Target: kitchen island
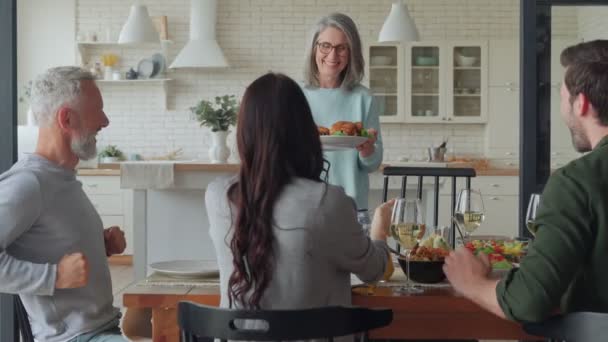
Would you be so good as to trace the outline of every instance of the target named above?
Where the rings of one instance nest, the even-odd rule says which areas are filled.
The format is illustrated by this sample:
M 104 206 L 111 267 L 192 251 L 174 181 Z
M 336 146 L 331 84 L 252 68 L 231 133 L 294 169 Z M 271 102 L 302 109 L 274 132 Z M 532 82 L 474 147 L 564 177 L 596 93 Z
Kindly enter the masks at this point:
M 133 162 L 110 165 L 100 165 L 100 167 L 120 169 L 122 189 L 133 189 L 133 257 L 135 280 L 140 280 L 146 277 L 152 270 L 147 266 L 151 263 L 170 260 L 185 260 L 192 259 L 215 260 L 215 254 L 209 234 L 208 221 L 204 200 L 204 195 L 207 185 L 218 177 L 237 174 L 239 168 L 239 164 L 211 164 L 193 161 L 191 162 L 172 161 L 168 162 Z M 383 175 L 379 171 L 370 175 L 370 207 L 374 208 L 380 203 Z M 463 167 L 463 164 L 435 163 L 406 163 L 399 166 Z M 401 184 L 397 177 L 391 177 L 389 197 L 398 197 Z M 423 205 L 430 209 L 427 192 L 432 190 L 432 179 L 427 179 L 424 185 Z M 412 176 L 408 181 L 408 196 L 415 196 L 416 179 Z M 427 221 L 431 223 L 432 210 L 426 210 Z M 504 170 L 492 174 L 506 174 Z

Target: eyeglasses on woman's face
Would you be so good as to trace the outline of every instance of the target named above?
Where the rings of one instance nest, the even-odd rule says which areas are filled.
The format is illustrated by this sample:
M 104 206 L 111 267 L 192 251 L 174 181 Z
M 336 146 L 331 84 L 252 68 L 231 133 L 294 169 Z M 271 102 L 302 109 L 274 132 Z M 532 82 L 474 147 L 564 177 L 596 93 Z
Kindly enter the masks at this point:
M 343 56 L 347 54 L 349 50 L 348 46 L 347 44 L 343 44 L 333 45 L 331 43 L 327 42 L 316 42 L 319 51 L 324 54 L 330 54 L 332 50 L 336 49 L 335 50 L 338 55 Z

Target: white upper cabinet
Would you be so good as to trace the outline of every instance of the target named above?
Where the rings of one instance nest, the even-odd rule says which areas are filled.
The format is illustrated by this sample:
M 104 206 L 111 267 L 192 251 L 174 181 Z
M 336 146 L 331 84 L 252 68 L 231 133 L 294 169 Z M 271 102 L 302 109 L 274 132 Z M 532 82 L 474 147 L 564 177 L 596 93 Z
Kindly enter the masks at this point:
M 486 128 L 486 156 L 497 159 L 516 159 L 519 153 L 519 136 L 520 108 L 519 104 L 520 98 L 520 86 L 519 75 L 520 59 L 519 40 L 490 40 L 489 45 L 489 76 L 488 124 Z
M 369 87 L 381 105 L 380 118 L 382 122 L 430 123 L 485 123 L 487 119 L 487 105 L 488 79 L 487 42 L 416 42 L 399 45 L 371 45 L 368 49 L 368 66 Z
M 368 50 L 367 63 L 368 86 L 378 102 L 380 111 L 379 114 L 381 122 L 403 122 L 404 118 L 403 99 L 404 101 L 403 73 L 401 72 L 403 63 L 403 50 L 401 46 L 397 44 L 375 44 L 370 46 Z
M 446 60 L 443 43 L 424 42 L 420 43 L 410 44 L 406 46 L 406 61 L 405 76 L 406 90 L 404 95 L 406 104 L 405 112 L 407 122 L 437 122 L 445 118 L 445 100 L 447 88 L 446 83 L 445 66 Z
M 520 52 L 519 41 L 511 39 L 509 40 L 491 40 L 489 43 L 489 87 L 499 87 L 518 88 L 520 83 Z
M 486 146 L 488 150 L 486 154 L 493 158 L 513 158 L 518 156 L 520 111 L 519 106 L 519 92 L 518 88 L 506 87 L 489 87 L 489 117 L 487 129 L 487 141 Z
M 446 120 L 458 123 L 485 123 L 487 120 L 488 65 L 487 48 L 487 43 L 477 42 L 478 43 L 466 42 L 459 43 L 449 43 L 447 52 L 448 72 L 447 89 Z

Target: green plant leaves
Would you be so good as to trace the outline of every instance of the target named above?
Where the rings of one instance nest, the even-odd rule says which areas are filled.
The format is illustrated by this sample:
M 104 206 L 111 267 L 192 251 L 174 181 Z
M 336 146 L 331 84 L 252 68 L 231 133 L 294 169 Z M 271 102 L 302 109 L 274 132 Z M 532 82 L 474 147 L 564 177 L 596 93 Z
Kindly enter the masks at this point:
M 216 96 L 213 101 L 202 100 L 195 106 L 190 108 L 191 112 L 195 115 L 196 119 L 200 122 L 200 126 L 207 126 L 213 131 L 227 131 L 230 126 L 234 126 L 236 123 L 238 111 L 238 105 L 235 95 Z
M 124 158 L 124 155 L 122 151 L 118 149 L 116 145 L 109 145 L 103 149 L 99 154 L 100 157 L 111 157 Z

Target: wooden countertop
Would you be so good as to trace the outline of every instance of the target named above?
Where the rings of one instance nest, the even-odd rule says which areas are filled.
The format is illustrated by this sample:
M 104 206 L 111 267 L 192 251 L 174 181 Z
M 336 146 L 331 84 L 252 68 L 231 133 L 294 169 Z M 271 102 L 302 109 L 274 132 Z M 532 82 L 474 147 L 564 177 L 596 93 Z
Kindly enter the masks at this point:
M 221 172 L 237 172 L 239 168 L 239 164 L 221 164 L 199 163 L 182 163 L 176 162 L 175 167 L 175 171 L 198 171 Z M 78 175 L 97 176 L 113 176 L 120 175 L 120 163 L 113 163 L 111 164 L 100 164 L 98 169 L 78 169 Z M 478 176 L 519 176 L 519 168 L 486 168 L 476 170 Z M 456 163 L 447 165 L 447 167 L 470 167 L 471 165 L 464 163 Z M 381 169 L 386 166 L 391 164 L 382 164 Z
M 102 167 L 104 168 L 86 169 L 78 169 L 77 171 L 77 175 L 80 176 L 120 176 L 120 168 L 108 168 Z

